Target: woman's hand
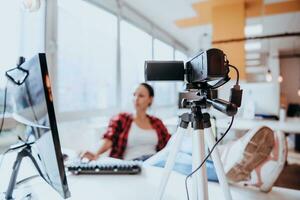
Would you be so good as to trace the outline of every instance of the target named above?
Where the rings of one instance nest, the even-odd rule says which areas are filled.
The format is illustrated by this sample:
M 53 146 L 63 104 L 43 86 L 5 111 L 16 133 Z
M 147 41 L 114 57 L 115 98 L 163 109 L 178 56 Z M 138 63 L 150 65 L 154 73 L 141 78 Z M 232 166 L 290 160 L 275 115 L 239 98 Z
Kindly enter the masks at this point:
M 112 141 L 111 141 L 108 139 L 104 139 L 102 144 L 98 151 L 95 153 L 93 153 L 89 151 L 85 151 L 85 152 L 81 154 L 81 158 L 84 158 L 90 160 L 97 160 L 100 156 L 102 154 L 108 150 L 112 147 Z
M 84 152 L 81 156 L 81 158 L 85 158 L 89 160 L 97 160 L 99 156 L 99 155 L 93 153 L 89 151 Z

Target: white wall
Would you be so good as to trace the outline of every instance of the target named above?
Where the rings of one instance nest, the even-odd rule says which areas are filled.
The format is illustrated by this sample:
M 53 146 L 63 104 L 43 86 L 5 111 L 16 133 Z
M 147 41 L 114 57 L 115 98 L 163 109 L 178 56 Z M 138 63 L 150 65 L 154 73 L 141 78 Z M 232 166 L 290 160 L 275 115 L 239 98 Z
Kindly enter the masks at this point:
M 281 94 L 287 97 L 287 103 L 300 103 L 300 98 L 297 94 L 297 91 L 300 86 L 300 58 L 294 57 L 296 58 L 286 58 L 280 59 L 280 71 L 283 77 L 283 81 L 281 84 Z

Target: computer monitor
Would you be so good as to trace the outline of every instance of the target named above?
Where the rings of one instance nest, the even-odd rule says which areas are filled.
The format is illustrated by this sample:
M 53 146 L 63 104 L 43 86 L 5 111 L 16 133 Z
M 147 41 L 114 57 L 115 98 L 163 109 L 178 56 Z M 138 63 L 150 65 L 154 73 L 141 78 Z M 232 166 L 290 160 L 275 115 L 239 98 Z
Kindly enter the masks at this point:
M 29 148 L 25 153 L 29 156 L 42 177 L 42 178 L 64 198 L 70 197 L 63 161 L 63 160 L 54 110 L 53 99 L 47 66 L 46 55 L 42 53 L 40 53 L 13 70 L 7 73 L 9 79 L 13 86 L 8 88 L 13 100 L 13 115 L 16 119 L 18 121 L 26 125 L 25 137 L 26 142 L 32 144 L 29 146 L 25 146 Z M 7 193 L 11 193 L 14 186 L 11 177 L 11 182 Z M 23 73 L 28 73 L 28 76 L 22 76 Z M 18 80 L 14 80 L 22 77 L 22 81 Z M 21 156 L 19 163 L 22 159 Z

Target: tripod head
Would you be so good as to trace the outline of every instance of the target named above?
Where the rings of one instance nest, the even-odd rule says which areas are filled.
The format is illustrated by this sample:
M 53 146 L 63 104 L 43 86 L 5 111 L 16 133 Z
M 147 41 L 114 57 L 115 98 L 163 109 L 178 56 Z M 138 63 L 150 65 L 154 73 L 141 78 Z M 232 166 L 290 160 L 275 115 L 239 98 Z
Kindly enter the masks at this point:
M 206 83 L 202 83 L 202 84 L 195 85 L 187 84 L 186 89 L 189 92 L 195 92 L 196 94 L 199 98 L 193 99 L 183 99 L 181 103 L 183 107 L 187 108 L 191 108 L 192 113 L 193 112 L 199 109 L 198 108 L 202 109 L 206 109 L 211 107 L 212 106 L 219 111 L 227 115 L 228 116 L 234 116 L 237 112 L 238 108 L 241 104 L 241 96 L 237 95 L 234 95 L 235 91 L 235 87 L 231 89 L 232 94 L 230 99 L 232 100 L 228 101 L 221 99 L 217 98 L 217 91 L 216 89 L 212 89 L 212 87 Z

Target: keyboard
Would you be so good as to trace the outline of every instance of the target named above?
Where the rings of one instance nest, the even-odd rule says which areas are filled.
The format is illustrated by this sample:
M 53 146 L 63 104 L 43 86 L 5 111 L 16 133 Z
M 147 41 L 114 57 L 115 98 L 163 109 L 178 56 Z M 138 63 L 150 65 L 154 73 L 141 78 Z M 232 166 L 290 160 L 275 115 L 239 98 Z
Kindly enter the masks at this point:
M 123 174 L 137 174 L 141 173 L 141 167 L 142 163 L 139 161 L 117 161 L 119 162 L 113 161 L 98 161 L 82 162 L 81 160 L 77 160 L 69 163 L 66 166 L 68 171 L 76 175 L 85 174 L 114 174 L 118 175 Z

